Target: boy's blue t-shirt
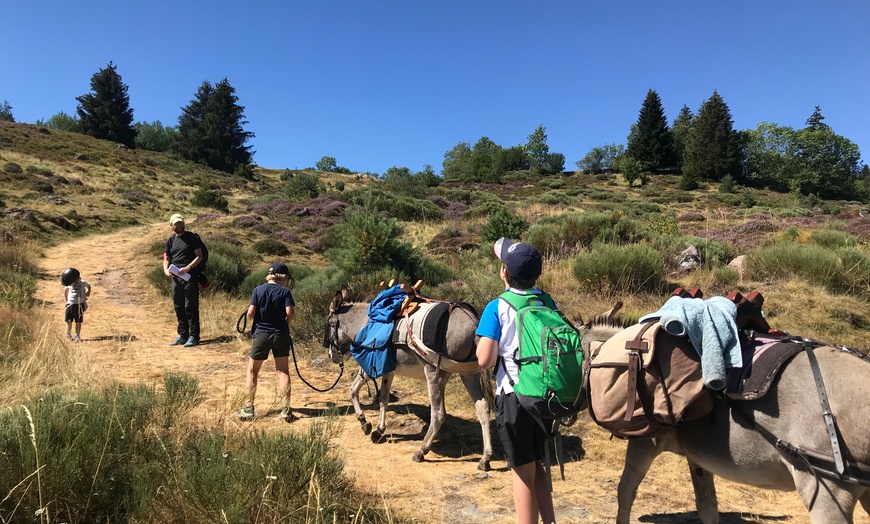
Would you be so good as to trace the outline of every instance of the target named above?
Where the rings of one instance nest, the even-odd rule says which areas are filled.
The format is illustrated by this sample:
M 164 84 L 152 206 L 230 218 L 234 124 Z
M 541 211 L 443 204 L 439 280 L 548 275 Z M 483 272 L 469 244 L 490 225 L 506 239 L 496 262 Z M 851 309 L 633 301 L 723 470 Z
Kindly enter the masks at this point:
M 256 326 L 253 333 L 290 333 L 286 318 L 286 306 L 295 307 L 295 303 L 290 290 L 282 285 L 273 283 L 265 283 L 255 288 L 252 294 L 250 304 L 256 307 L 255 318 Z

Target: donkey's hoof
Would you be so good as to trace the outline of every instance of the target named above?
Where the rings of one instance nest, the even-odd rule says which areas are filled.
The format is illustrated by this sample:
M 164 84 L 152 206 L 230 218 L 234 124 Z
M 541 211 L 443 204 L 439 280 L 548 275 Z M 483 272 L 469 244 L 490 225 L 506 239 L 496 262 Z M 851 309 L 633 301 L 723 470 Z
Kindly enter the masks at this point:
M 371 433 L 371 441 L 376 444 L 382 442 L 382 436 L 383 436 L 380 430 L 376 430 Z
M 365 422 L 361 424 L 361 428 L 365 435 L 369 435 L 371 433 L 372 427 L 371 423 Z
M 481 471 L 490 471 L 491 467 L 489 461 L 483 461 L 483 460 L 478 463 L 477 469 Z
M 418 449 L 413 455 L 412 458 L 413 461 L 419 463 L 419 462 L 423 462 L 424 458 L 424 454 L 423 451 Z

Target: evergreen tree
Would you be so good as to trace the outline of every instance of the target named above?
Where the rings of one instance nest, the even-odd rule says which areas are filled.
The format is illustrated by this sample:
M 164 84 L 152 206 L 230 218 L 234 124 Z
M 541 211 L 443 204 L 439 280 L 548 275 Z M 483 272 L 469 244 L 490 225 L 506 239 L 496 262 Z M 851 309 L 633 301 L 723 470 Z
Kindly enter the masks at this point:
M 15 122 L 12 112 L 12 108 L 8 101 L 4 100 L 0 105 L 0 121 L 4 121 Z
M 80 103 L 77 107 L 77 112 L 80 128 L 83 133 L 99 139 L 109 140 L 123 144 L 129 147 L 135 147 L 136 132 L 133 126 L 133 111 L 130 105 L 127 86 L 122 81 L 113 63 L 109 62 L 108 66 L 94 74 L 91 79 L 91 86 L 92 92 L 75 98 Z
M 684 105 L 681 109 L 677 117 L 674 121 L 672 126 L 673 146 L 676 167 L 681 168 L 683 164 L 683 157 L 685 150 L 685 146 L 694 116 L 688 106 Z
M 525 146 L 531 169 L 539 173 L 547 174 L 549 165 L 549 148 L 547 144 L 547 136 L 543 125 L 539 125 L 533 133 L 528 136 L 528 140 Z
M 734 179 L 739 179 L 739 144 L 737 134 L 734 130 L 730 110 L 718 93 L 714 91 L 713 95 L 702 105 L 691 127 L 686 144 L 683 168 L 683 187 L 688 188 L 702 180 L 720 181 L 724 176 L 730 174 Z
M 825 117 L 821 114 L 820 106 L 817 105 L 812 115 L 806 120 L 807 129 L 814 130 L 829 129 L 829 126 L 823 122 Z
M 182 109 L 182 114 L 179 118 L 178 136 L 173 149 L 183 158 L 227 172 L 235 172 L 239 167 L 251 166 L 253 151 L 245 143 L 255 135 L 241 127 L 249 122 L 244 119 L 244 107 L 239 105 L 235 90 L 225 78 L 213 87 L 207 80 L 198 89 L 195 99 Z
M 672 133 L 667 123 L 660 98 L 656 91 L 650 89 L 642 105 L 639 115 L 636 132 L 630 137 L 627 147 L 627 154 L 640 161 L 645 170 L 658 171 L 674 166 L 675 159 Z

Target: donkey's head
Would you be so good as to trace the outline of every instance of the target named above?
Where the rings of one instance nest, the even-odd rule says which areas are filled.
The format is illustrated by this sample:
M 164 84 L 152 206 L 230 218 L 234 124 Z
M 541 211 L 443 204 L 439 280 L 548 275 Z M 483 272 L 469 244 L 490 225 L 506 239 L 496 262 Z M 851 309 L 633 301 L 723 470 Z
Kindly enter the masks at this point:
M 342 286 L 336 293 L 330 304 L 326 322 L 324 329 L 324 339 L 323 346 L 328 349 L 330 359 L 336 364 L 340 363 L 349 350 L 353 339 L 353 334 L 349 330 L 348 322 L 345 317 L 351 309 L 351 305 L 347 303 L 348 301 L 348 294 L 346 286 Z

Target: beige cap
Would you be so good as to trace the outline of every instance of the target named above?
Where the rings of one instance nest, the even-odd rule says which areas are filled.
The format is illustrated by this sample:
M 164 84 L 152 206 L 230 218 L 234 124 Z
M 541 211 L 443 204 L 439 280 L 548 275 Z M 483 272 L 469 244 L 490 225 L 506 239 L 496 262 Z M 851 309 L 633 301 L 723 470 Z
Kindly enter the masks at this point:
M 178 222 L 184 222 L 184 217 L 180 214 L 176 213 L 171 216 L 169 220 L 170 225 L 173 225 Z

